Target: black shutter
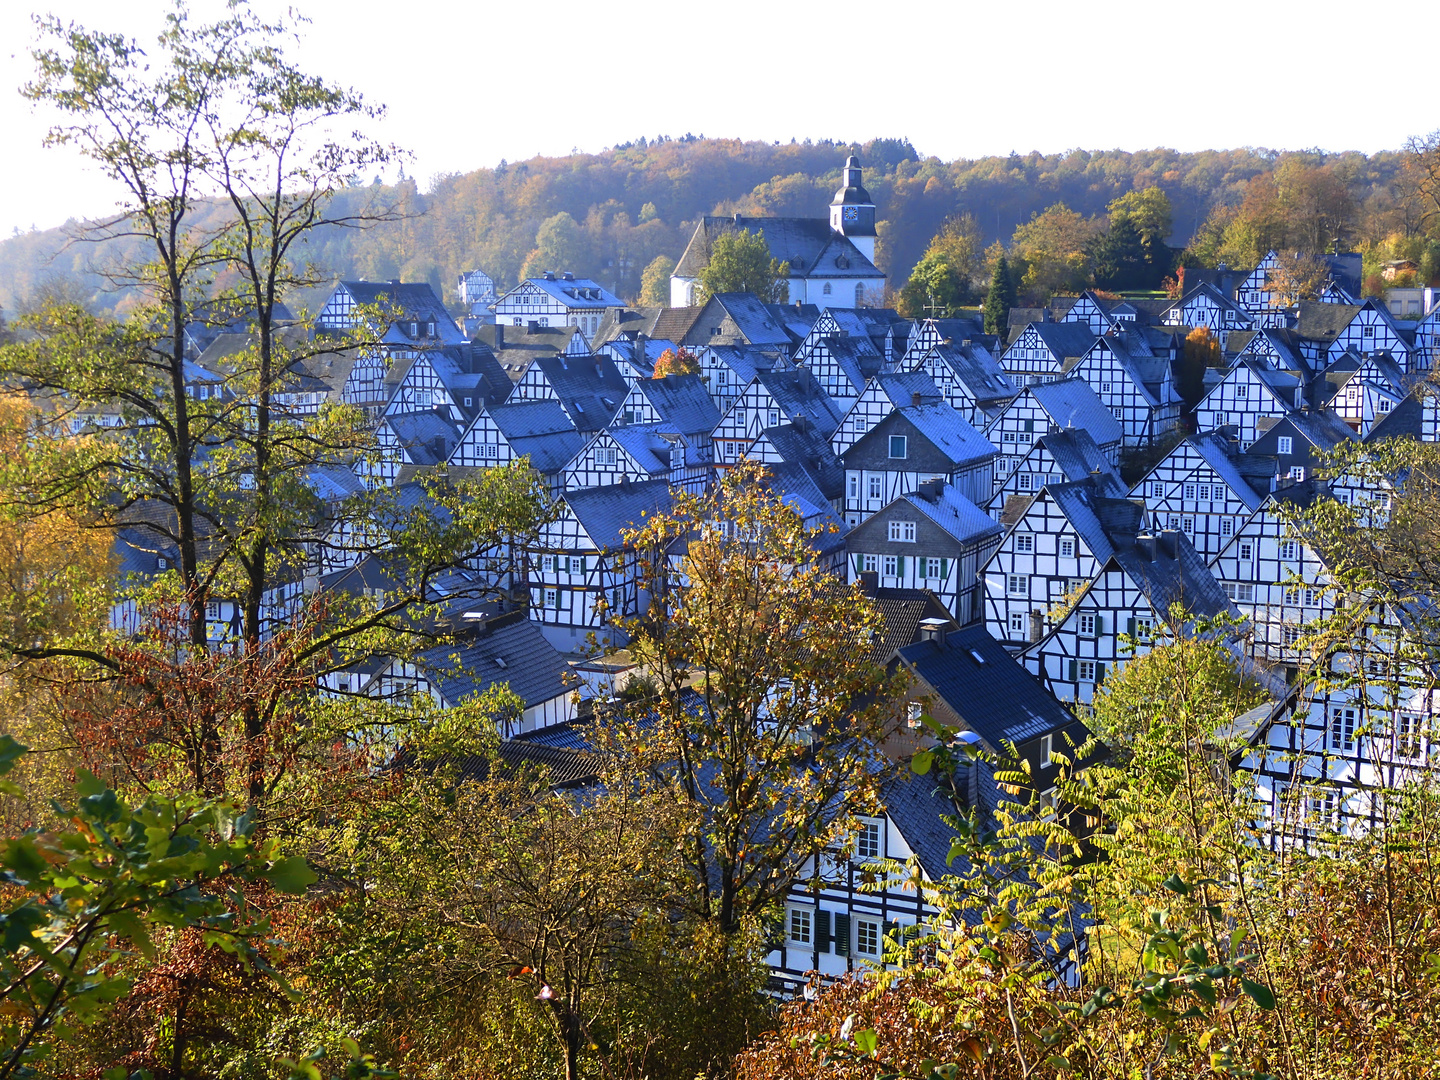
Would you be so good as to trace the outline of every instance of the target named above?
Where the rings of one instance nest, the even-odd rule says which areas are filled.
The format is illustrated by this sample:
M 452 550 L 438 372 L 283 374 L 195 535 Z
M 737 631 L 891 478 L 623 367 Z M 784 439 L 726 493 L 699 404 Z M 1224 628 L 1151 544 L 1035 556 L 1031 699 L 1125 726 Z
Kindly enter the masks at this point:
M 833 952 L 839 956 L 848 956 L 850 952 L 851 916 L 844 913 L 836 913 L 834 917 Z
M 1073 659 L 1069 661 L 1069 681 L 1073 682 L 1078 681 L 1078 662 Z
M 817 909 L 815 951 L 820 952 L 830 952 L 831 936 L 831 913 L 823 909 Z

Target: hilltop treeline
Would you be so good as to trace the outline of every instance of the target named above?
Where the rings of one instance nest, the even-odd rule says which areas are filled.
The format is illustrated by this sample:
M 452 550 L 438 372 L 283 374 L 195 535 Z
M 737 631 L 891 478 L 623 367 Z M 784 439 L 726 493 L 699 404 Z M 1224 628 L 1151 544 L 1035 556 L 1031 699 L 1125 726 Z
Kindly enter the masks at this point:
M 318 238 L 306 255 L 318 266 L 338 277 L 426 279 L 445 295 L 459 270 L 481 267 L 506 286 L 528 271 L 565 268 L 597 279 L 627 297 L 638 296 L 643 268 L 658 257 L 679 258 L 697 217 L 711 212 L 823 216 L 847 154 L 859 153 L 882 220 L 879 259 L 894 283 L 902 284 L 946 219 L 973 213 L 986 242 L 1010 241 L 1016 228 L 1060 201 L 1082 216 L 1103 215 L 1109 202 L 1132 190 L 1160 187 L 1174 207 L 1172 245 L 1184 246 L 1218 207 L 1242 205 L 1249 182 L 1292 162 L 1325 169 L 1347 188 L 1356 207 L 1386 205 L 1403 160 L 1402 153 L 1280 153 L 1254 148 L 1183 153 L 1167 150 L 1034 153 L 950 161 L 921 157 L 905 139 L 882 139 L 859 145 L 828 140 L 782 144 L 687 136 L 632 142 L 598 153 L 534 159 L 434 178 L 424 186 L 409 178 L 395 185 L 360 185 L 341 193 L 347 204 L 377 199 L 398 204 L 409 217 L 368 231 L 334 230 Z M 0 242 L 0 303 L 10 309 L 47 280 L 72 280 L 108 308 L 97 271 L 109 255 L 90 245 L 65 245 L 65 230 L 52 228 Z

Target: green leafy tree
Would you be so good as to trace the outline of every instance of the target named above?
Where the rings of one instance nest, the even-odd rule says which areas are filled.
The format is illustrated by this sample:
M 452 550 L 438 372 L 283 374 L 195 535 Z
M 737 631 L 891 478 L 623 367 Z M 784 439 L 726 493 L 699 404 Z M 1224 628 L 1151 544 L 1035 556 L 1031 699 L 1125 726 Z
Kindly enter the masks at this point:
M 901 313 L 912 318 L 947 317 L 974 300 L 974 280 L 981 269 L 983 240 L 974 214 L 965 214 L 948 220 L 930 244 L 901 293 Z
M 1092 218 L 1087 219 L 1061 202 L 1037 214 L 1016 229 L 1010 243 L 1010 250 L 1017 263 L 1024 266 L 1020 287 L 1029 297 L 1045 302 L 1055 293 L 1065 291 L 1076 292 L 1085 287 L 1090 277 L 1089 249 L 1093 239 L 1099 233 L 1099 224 Z
M 985 333 L 996 335 L 1003 340 L 1008 331 L 1009 311 L 1017 304 L 1017 291 L 1008 260 L 1002 252 L 996 261 L 990 284 L 983 307 Z
M 641 294 L 639 302 L 642 306 L 670 306 L 670 278 L 676 266 L 675 259 L 663 254 L 655 257 L 644 269 L 641 280 Z
M 153 962 L 157 953 L 156 938 L 183 932 L 201 935 L 207 945 L 235 955 L 258 974 L 271 973 L 263 952 L 267 921 L 251 917 L 242 889 L 262 881 L 282 892 L 302 892 L 317 878 L 300 856 L 279 857 L 275 842 L 255 839 L 256 818 L 229 804 L 187 795 L 174 799 L 152 794 L 132 805 L 89 774 L 81 772 L 70 805 L 55 807 L 63 827 L 30 830 L 0 844 L 0 873 L 6 888 L 1 918 L 0 971 L 5 1009 L 0 1022 L 0 1078 L 30 1076 L 56 1058 L 83 1029 L 98 1025 L 130 987 L 131 956 Z M 26 750 L 7 736 L 0 738 L 0 774 L 9 772 Z M 21 791 L 12 781 L 0 781 L 0 793 L 15 798 Z
M 1112 227 L 1121 219 L 1129 220 L 1139 234 L 1147 265 L 1161 273 L 1169 271 L 1169 249 L 1166 243 L 1173 229 L 1173 209 L 1169 198 L 1160 187 L 1151 186 L 1141 190 L 1132 190 L 1112 201 L 1107 207 Z
M 713 242 L 708 263 L 700 272 L 700 283 L 706 297 L 721 293 L 749 292 L 768 303 L 783 303 L 788 295 L 788 264 L 772 258 L 762 230 L 752 234 L 748 229 L 728 230 L 721 231 Z
M 1205 394 L 1205 370 L 1219 366 L 1221 358 L 1219 343 L 1206 327 L 1197 327 L 1187 335 L 1176 375 L 1177 388 L 1187 415 L 1193 412 Z
M 540 226 L 535 236 L 535 247 L 526 260 L 520 276 L 527 278 L 538 277 L 547 272 L 560 273 L 581 265 L 585 260 L 585 240 L 583 231 L 572 215 L 566 211 L 562 211 L 546 219 Z

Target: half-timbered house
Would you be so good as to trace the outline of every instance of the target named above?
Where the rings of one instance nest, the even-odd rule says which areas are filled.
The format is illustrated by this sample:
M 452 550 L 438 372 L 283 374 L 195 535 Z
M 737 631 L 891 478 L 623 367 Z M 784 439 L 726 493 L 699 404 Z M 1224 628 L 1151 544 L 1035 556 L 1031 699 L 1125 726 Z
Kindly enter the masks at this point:
M 1116 460 L 1124 444 L 1124 432 L 1119 422 L 1085 380 L 1069 378 L 1059 382 L 1028 386 L 1007 405 L 986 430 L 986 435 L 998 450 L 994 473 L 994 489 L 979 500 L 987 504 L 1009 474 L 1026 455 L 1037 437 L 1055 431 L 1082 429 L 1088 431 L 1101 452 L 1112 461 Z
M 1185 534 L 1208 564 L 1256 511 L 1273 487 L 1277 464 L 1256 454 L 1243 454 L 1231 428 L 1187 436 L 1131 489 L 1130 497 L 1143 500 L 1152 531 L 1177 530 Z
M 1084 355 L 1094 344 L 1096 336 L 1086 323 L 1040 321 L 1031 323 L 1017 335 L 1001 355 L 1000 364 L 1018 388 L 1059 380 L 1068 363 Z
M 1016 395 L 1017 388 L 1001 366 L 997 358 L 979 341 L 972 339 L 957 341 L 941 342 L 920 354 L 911 362 L 907 362 L 905 369 L 924 373 L 932 379 L 947 402 L 964 416 L 972 425 L 982 429 L 990 423 L 1008 401 Z
M 1329 589 L 1328 569 L 1319 554 L 1291 527 L 1287 510 L 1305 509 L 1315 498 L 1329 498 L 1329 493 L 1312 480 L 1276 489 L 1211 561 L 1212 572 L 1236 607 L 1253 626 L 1249 647 L 1252 656 L 1263 662 L 1296 665 L 1308 658 L 1299 645 L 1305 624 L 1334 613 L 1334 597 Z
M 1255 329 L 1255 320 L 1243 307 L 1222 293 L 1213 284 L 1201 282 L 1172 304 L 1163 315 L 1163 324 L 1175 327 L 1206 328 L 1219 340 L 1221 348 L 1225 349 L 1228 336 L 1233 331 Z
M 1274 464 L 1276 477 L 1294 481 L 1302 481 L 1310 477 L 1316 468 L 1341 444 L 1355 438 L 1355 433 L 1341 418 L 1327 411 L 1300 410 L 1283 417 L 1257 437 L 1247 452 Z
M 838 456 L 871 430 L 896 408 L 907 405 L 940 403 L 943 399 L 938 387 L 928 375 L 922 372 L 885 372 L 873 378 L 861 394 L 849 408 L 830 440 L 831 449 Z
M 615 419 L 621 404 L 630 393 L 630 387 L 612 361 L 596 356 L 575 357 L 563 355 L 536 358 L 515 386 L 510 401 L 554 400 L 559 402 L 576 430 L 587 433 L 598 431 L 607 426 Z
M 1094 478 L 1099 496 L 1110 498 L 1125 498 L 1127 490 L 1110 458 L 1104 454 L 1086 429 L 1075 428 L 1038 435 L 1029 451 L 1008 473 L 985 508 L 996 521 L 1012 521 L 1034 495 L 1047 485 Z
M 916 490 L 891 502 L 851 531 L 846 539 L 849 581 L 859 581 L 865 573 L 876 573 L 880 587 L 927 589 L 935 594 L 958 624 L 965 625 L 981 617 L 978 573 L 1000 542 L 1003 529 L 971 502 L 944 481 L 923 481 Z
M 1298 307 L 1297 332 L 1324 344 L 1323 362 L 1327 367 L 1349 352 L 1362 357 L 1378 352 L 1388 353 L 1402 370 L 1408 374 L 1417 367 L 1414 355 L 1413 327 L 1402 327 L 1381 300 L 1371 298 L 1359 304 L 1339 304 L 1303 301 Z
M 995 447 L 948 404 L 938 403 L 900 406 L 847 449 L 842 457 L 846 478 L 845 509 L 847 522 L 855 525 L 894 500 L 917 489 L 922 480 L 945 480 L 972 502 L 990 495 Z
M 1243 450 L 1255 441 L 1263 430 L 1304 404 L 1304 381 L 1294 373 L 1269 368 L 1259 361 L 1246 359 L 1237 363 L 1210 389 L 1195 410 L 1196 425 L 1203 431 L 1229 426 L 1234 427 Z
M 1116 334 L 1098 337 L 1091 347 L 1066 373 L 1067 377 L 1082 378 L 1121 425 L 1125 447 L 1148 446 L 1170 435 L 1179 426 L 1181 401 L 1168 358 L 1133 354 L 1126 339 Z
M 361 480 L 371 487 L 390 486 L 407 482 L 417 474 L 444 464 L 459 441 L 460 432 L 443 411 L 433 410 L 425 412 L 401 413 L 384 416 L 377 426 L 375 437 L 376 446 L 373 456 L 357 461 L 354 467 Z
M 590 341 L 594 336 L 606 311 L 625 307 L 623 301 L 590 279 L 578 279 L 568 272 L 558 274 L 548 272 L 537 278 L 526 279 L 497 299 L 492 307 L 497 323 L 519 327 L 534 322 L 541 326 L 574 326 Z
M 526 552 L 531 618 L 537 622 L 548 641 L 564 652 L 584 649 L 592 633 L 599 642 L 624 643 L 618 622 L 644 613 L 649 603 L 636 553 L 624 538 L 627 530 L 641 528 L 647 517 L 667 512 L 672 504 L 670 483 L 660 480 L 566 491 L 560 500 L 555 519 L 543 528 L 535 546 Z
M 765 430 L 803 418 L 827 438 L 839 427 L 842 415 L 837 405 L 820 387 L 814 376 L 805 369 L 760 370 L 742 393 L 727 409 L 713 433 L 717 469 L 728 468 L 745 456 L 749 447 Z
M 700 376 L 717 407 L 723 414 L 753 381 L 760 371 L 785 370 L 791 366 L 785 356 L 785 350 L 778 346 L 751 346 L 743 345 L 718 345 L 698 347 L 694 350 L 699 360 Z
M 460 436 L 447 462 L 453 468 L 503 468 L 522 458 L 546 481 L 552 494 L 564 490 L 565 470 L 586 443 L 586 436 L 577 431 L 559 401 L 512 401 L 505 404 L 482 410 Z

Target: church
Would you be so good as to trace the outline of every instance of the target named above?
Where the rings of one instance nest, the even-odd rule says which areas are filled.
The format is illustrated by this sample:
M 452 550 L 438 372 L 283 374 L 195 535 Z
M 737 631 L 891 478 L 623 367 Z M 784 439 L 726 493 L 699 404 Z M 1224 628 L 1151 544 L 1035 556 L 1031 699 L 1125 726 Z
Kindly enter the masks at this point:
M 789 264 L 789 303 L 815 304 L 818 308 L 877 306 L 883 302 L 886 275 L 875 266 L 876 206 L 862 183 L 862 171 L 856 157 L 850 156 L 844 165 L 842 185 L 833 198 L 828 218 L 748 217 L 737 213 L 732 217 L 702 217 L 671 278 L 671 306 L 684 307 L 696 305 L 701 292 L 700 273 L 708 263 L 714 239 L 725 230 L 746 230 L 763 233 L 773 259 Z

